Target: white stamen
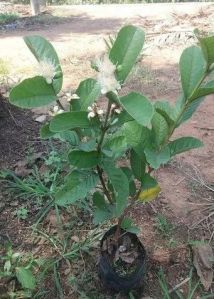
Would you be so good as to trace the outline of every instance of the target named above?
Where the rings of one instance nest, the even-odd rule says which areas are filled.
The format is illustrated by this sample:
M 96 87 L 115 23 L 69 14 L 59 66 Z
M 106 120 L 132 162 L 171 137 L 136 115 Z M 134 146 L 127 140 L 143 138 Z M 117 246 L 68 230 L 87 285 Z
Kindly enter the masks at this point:
M 95 113 L 93 112 L 89 112 L 88 115 L 88 119 L 94 118 L 95 117 Z
M 98 115 L 103 115 L 104 113 L 105 112 L 101 109 L 100 108 L 97 112 Z
M 116 80 L 115 75 L 116 66 L 112 63 L 107 55 L 104 55 L 103 57 L 97 60 L 96 65 L 97 63 L 98 72 L 97 79 L 100 84 L 101 88 L 101 93 L 104 94 L 105 94 L 111 91 L 115 91 L 118 89 L 120 89 L 120 85 L 118 81 Z
M 50 84 L 51 84 L 54 77 L 56 73 L 55 70 L 55 66 L 49 61 L 44 61 L 46 60 L 39 62 L 38 70 L 40 75 L 44 77 L 45 78 L 47 83 Z

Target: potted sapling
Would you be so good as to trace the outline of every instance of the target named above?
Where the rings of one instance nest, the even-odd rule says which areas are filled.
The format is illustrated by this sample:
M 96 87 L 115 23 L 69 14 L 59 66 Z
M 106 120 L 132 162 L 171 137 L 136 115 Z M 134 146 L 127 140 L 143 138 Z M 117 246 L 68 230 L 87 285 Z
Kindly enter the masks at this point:
M 188 136 L 177 138 L 173 137 L 175 130 L 191 117 L 203 100 L 205 96 L 214 92 L 214 82 L 209 80 L 209 74 L 213 71 L 214 55 L 214 37 L 202 37 L 197 33 L 199 43 L 184 50 L 180 59 L 181 92 L 175 104 L 166 101 L 159 100 L 152 102 L 143 94 L 133 91 L 121 97 L 121 90 L 125 84 L 126 79 L 136 62 L 142 50 L 144 42 L 144 31 L 140 28 L 128 24 L 119 31 L 114 41 L 111 39 L 106 52 L 94 61 L 92 65 L 96 73 L 95 77 L 86 79 L 81 82 L 72 96 L 67 109 L 61 104 L 58 96 L 62 86 L 63 74 L 57 54 L 53 47 L 47 40 L 40 36 L 28 36 L 23 39 L 37 60 L 40 68 L 38 75 L 24 80 L 12 89 L 10 95 L 10 102 L 18 107 L 31 108 L 42 106 L 56 102 L 59 108 L 54 108 L 54 116 L 41 129 L 41 138 L 57 138 L 68 143 L 70 148 L 67 157 L 70 171 L 64 179 L 64 183 L 56 193 L 54 204 L 62 208 L 72 204 L 84 198 L 92 199 L 94 209 L 93 222 L 98 225 L 105 221 L 113 220 L 115 225 L 108 230 L 101 241 L 101 256 L 99 264 L 99 273 L 101 278 L 106 286 L 116 291 L 128 291 L 142 286 L 145 271 L 146 253 L 145 249 L 136 235 L 139 229 L 134 225 L 134 220 L 127 216 L 135 204 L 140 201 L 144 203 L 152 200 L 157 197 L 160 191 L 160 187 L 152 172 L 167 163 L 176 155 L 202 146 L 202 142 L 194 137 Z

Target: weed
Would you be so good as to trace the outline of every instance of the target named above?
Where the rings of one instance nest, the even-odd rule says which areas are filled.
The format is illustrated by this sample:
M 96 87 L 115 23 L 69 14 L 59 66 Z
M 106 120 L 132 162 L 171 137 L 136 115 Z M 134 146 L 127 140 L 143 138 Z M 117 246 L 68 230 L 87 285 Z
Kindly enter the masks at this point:
M 2 25 L 14 22 L 20 17 L 17 14 L 13 13 L 0 13 L 0 25 Z
M 193 281 L 193 271 L 191 268 L 189 275 L 189 277 L 175 287 L 173 289 L 169 290 L 165 277 L 163 270 L 161 269 L 158 274 L 159 284 L 161 288 L 163 297 L 163 299 L 172 299 L 171 294 L 175 294 L 176 295 L 178 299 L 191 299 L 195 298 L 194 296 L 196 293 L 200 288 L 200 281 L 199 281 L 194 284 Z M 188 282 L 188 288 L 187 295 L 183 295 L 178 289 L 186 283 Z M 214 293 L 206 295 L 204 292 L 200 298 L 203 299 L 213 298 Z
M 162 214 L 158 214 L 156 218 L 156 226 L 158 230 L 165 238 L 171 236 L 172 232 L 173 231 L 174 227 L 170 222 L 168 222 L 167 218 L 163 215 Z
M 6 254 L 0 257 L 0 277 L 5 285 L 9 286 L 7 294 L 10 298 L 32 298 L 32 293 L 36 286 L 36 279 L 33 273 L 34 268 L 38 265 L 35 259 L 31 256 L 26 254 L 24 255 L 18 252 L 14 252 L 11 245 L 9 245 L 6 250 Z M 19 297 L 21 293 L 23 297 Z
M 27 219 L 29 211 L 27 211 L 29 210 L 23 207 L 20 208 L 16 210 L 15 209 L 14 215 L 18 217 L 16 218 L 23 220 Z

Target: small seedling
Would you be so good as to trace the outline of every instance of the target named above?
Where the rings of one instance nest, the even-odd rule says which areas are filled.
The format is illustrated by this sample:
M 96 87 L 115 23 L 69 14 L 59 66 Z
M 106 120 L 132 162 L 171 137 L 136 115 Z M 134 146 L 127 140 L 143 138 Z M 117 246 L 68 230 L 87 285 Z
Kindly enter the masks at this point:
M 19 291 L 25 296 L 20 298 L 30 298 L 29 293 L 31 297 L 33 291 L 36 287 L 36 279 L 33 273 L 33 268 L 37 265 L 35 260 L 31 257 L 22 254 L 17 252 L 14 252 L 11 246 L 9 246 L 5 255 L 0 257 L 0 260 L 3 264 L 2 268 L 0 265 L 0 277 L 5 283 L 6 287 L 10 281 L 15 281 L 12 289 L 8 290 L 8 295 L 13 293 L 15 297 L 8 297 L 11 298 L 17 298 Z
M 14 212 L 14 215 L 16 215 L 18 219 L 24 220 L 27 219 L 28 215 L 29 212 L 27 208 L 22 207 L 18 209 Z
M 167 237 L 171 236 L 172 232 L 174 228 L 174 227 L 167 219 L 164 215 L 160 214 L 158 214 L 156 218 L 156 226 L 159 232 L 165 237 Z

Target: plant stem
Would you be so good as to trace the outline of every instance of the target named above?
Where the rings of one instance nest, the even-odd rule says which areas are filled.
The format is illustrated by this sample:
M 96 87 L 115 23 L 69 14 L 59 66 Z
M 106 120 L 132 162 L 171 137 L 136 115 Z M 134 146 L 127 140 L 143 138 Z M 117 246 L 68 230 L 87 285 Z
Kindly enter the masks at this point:
M 113 201 L 112 201 L 110 193 L 107 188 L 105 184 L 105 182 L 102 175 L 103 171 L 102 170 L 98 165 L 97 168 L 98 175 L 102 185 L 104 193 L 105 194 L 107 198 L 111 205 L 112 203 L 113 205 Z
M 108 120 L 111 108 L 111 104 L 109 100 L 108 103 L 107 111 L 103 127 L 102 128 L 102 132 L 100 140 L 97 147 L 97 150 L 100 154 L 102 144 L 105 136 L 105 134 L 108 128 Z
M 115 239 L 118 241 L 120 234 L 120 228 L 123 220 L 125 216 L 129 211 L 138 198 L 141 192 L 141 186 L 138 191 L 137 191 L 135 195 L 131 200 L 129 206 L 124 210 L 123 214 L 119 217 L 117 227 L 117 229 L 115 233 Z M 149 166 L 148 171 L 147 173 L 150 174 L 154 169 Z
M 61 109 L 65 111 L 65 109 L 61 103 L 59 99 L 56 100 L 56 101 L 58 105 Z
M 110 101 L 108 101 L 108 105 L 106 115 L 104 122 L 104 124 L 102 128 L 102 132 L 101 137 L 98 143 L 97 148 L 98 153 L 101 153 L 101 149 L 105 135 L 105 134 L 108 129 L 108 120 L 110 113 L 111 109 L 111 105 Z M 97 165 L 97 170 L 99 178 L 103 188 L 103 191 L 107 198 L 110 204 L 114 204 L 113 203 L 110 192 L 106 186 L 103 176 L 103 170 L 99 167 L 101 166 Z

